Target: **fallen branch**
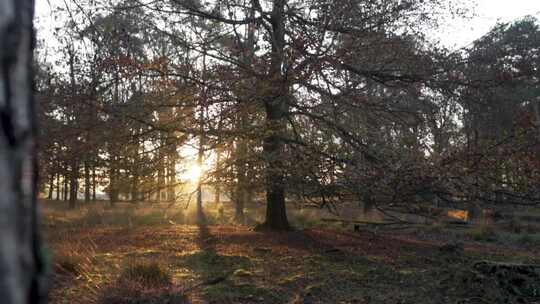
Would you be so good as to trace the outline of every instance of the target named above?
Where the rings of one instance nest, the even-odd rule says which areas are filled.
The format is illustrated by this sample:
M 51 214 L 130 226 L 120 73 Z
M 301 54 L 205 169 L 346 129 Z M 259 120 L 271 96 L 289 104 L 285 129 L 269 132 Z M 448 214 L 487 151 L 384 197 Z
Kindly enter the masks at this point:
M 320 221 L 327 222 L 337 222 L 355 224 L 371 225 L 376 226 L 383 226 L 404 225 L 418 225 L 418 223 L 407 222 L 403 221 L 395 222 L 376 222 L 364 221 L 356 220 L 336 219 L 326 219 L 324 218 Z

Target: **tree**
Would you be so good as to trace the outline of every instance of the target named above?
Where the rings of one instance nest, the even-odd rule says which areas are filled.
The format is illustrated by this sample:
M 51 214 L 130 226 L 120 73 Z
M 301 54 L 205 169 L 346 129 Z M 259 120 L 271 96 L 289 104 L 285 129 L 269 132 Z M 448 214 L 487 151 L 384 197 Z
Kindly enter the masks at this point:
M 464 110 L 463 118 L 467 149 L 472 157 L 469 166 L 476 185 L 470 195 L 478 203 L 489 205 L 533 204 L 537 197 L 537 160 L 538 154 L 537 147 L 539 139 L 537 126 L 540 120 L 536 114 L 538 109 L 540 88 L 540 28 L 537 20 L 531 17 L 526 17 L 511 23 L 499 24 L 484 36 L 477 40 L 468 51 L 467 61 L 461 72 L 467 83 L 461 90 L 459 101 Z
M 0 69 L 0 182 L 0 227 L 3 231 L 0 235 L 0 267 L 2 271 L 0 275 L 0 294 L 3 303 L 12 304 L 37 303 L 44 302 L 43 275 L 44 267 L 39 233 L 36 197 L 37 193 L 37 181 L 35 136 L 35 126 L 32 72 L 33 54 L 33 1 L 1 0 L 0 5 L 0 57 L 1 62 Z

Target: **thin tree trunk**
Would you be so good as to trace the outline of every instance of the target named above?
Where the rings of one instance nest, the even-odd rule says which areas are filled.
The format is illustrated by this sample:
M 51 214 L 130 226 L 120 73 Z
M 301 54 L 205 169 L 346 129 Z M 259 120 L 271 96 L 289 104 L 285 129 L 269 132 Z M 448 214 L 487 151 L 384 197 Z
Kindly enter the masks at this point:
M 79 169 L 78 164 L 76 160 L 74 160 L 72 165 L 71 167 L 70 178 L 70 182 L 69 203 L 69 208 L 72 209 L 76 207 L 77 196 L 78 192 L 78 179 Z
M 62 174 L 62 179 L 63 177 L 61 184 L 59 184 L 60 200 L 64 201 L 65 197 L 64 195 L 65 189 L 65 178 Z
M 78 155 L 77 150 L 74 145 L 71 147 L 72 159 L 70 175 L 70 185 L 69 208 L 71 209 L 75 208 L 77 197 L 78 188 L 78 184 L 79 164 L 77 159 Z M 69 61 L 71 85 L 71 97 L 74 101 L 76 97 L 75 69 L 74 65 L 75 63 L 75 52 L 72 46 L 71 48 L 68 49 L 69 57 Z M 72 119 L 68 119 L 70 123 L 73 123 Z
M 36 159 L 34 99 L 32 82 L 33 30 L 32 24 L 34 3 L 30 0 L 0 0 L 0 210 L 0 287 L 1 302 L 7 304 L 45 303 L 43 269 L 44 267 L 37 215 L 37 163 Z
M 110 174 L 110 181 L 109 188 L 110 186 L 109 193 L 110 205 L 113 206 L 115 205 L 119 198 L 118 195 L 117 175 L 116 162 L 116 157 L 114 157 L 113 160 L 113 164 L 111 165 Z
M 247 181 L 246 176 L 246 160 L 247 147 L 246 143 L 244 139 L 240 139 L 238 143 L 236 159 L 237 181 L 236 187 L 235 202 L 235 221 L 239 223 L 244 223 L 244 212 L 246 196 L 246 185 Z
M 54 183 L 55 175 L 53 174 L 51 174 L 50 178 L 48 194 L 48 200 L 52 200 L 53 198 L 54 187 Z
M 206 83 L 206 57 L 204 51 L 203 56 L 203 88 L 202 105 L 200 106 L 199 121 L 199 143 L 197 163 L 199 170 L 202 171 L 204 152 L 204 113 L 206 102 L 206 90 L 207 92 Z M 202 174 L 200 174 L 197 181 L 197 219 L 200 224 L 204 224 L 205 220 L 202 204 Z
M 96 168 L 95 164 L 93 164 L 92 173 L 92 201 L 96 202 Z
M 220 176 L 221 164 L 221 156 L 222 150 L 221 152 L 221 147 L 218 145 L 216 149 L 216 181 L 214 189 L 215 190 L 214 203 L 216 207 L 220 208 L 221 202 L 221 184 L 220 186 L 221 180 Z M 219 138 L 218 141 L 219 143 Z
M 163 190 L 165 182 L 165 176 L 164 178 L 165 173 L 164 162 L 164 157 L 163 147 L 164 143 L 162 139 L 159 143 L 163 146 L 159 149 L 158 155 L 159 159 L 158 161 L 157 184 L 157 197 L 156 201 L 159 202 L 161 201 L 162 190 Z
M 69 189 L 68 184 L 67 171 L 65 175 L 64 174 L 63 184 L 63 188 L 62 195 L 63 193 L 62 199 L 63 201 L 67 201 L 68 199 L 68 191 Z
M 88 161 L 86 160 L 84 163 L 85 184 L 85 201 L 87 204 L 90 200 L 90 191 L 91 187 L 90 174 L 90 166 Z
M 202 205 L 202 176 L 199 176 L 199 177 L 197 181 L 197 219 L 200 224 L 204 223 L 205 218 Z M 202 147 L 203 143 L 202 134 L 201 132 L 200 145 L 198 155 L 197 163 L 200 169 L 201 167 L 202 169 L 203 151 Z
M 138 130 L 135 130 L 135 132 L 133 135 L 136 139 L 136 143 L 134 147 L 133 156 L 133 162 L 131 166 L 132 177 L 131 184 L 131 190 L 130 188 L 131 195 L 131 202 L 133 203 L 137 203 L 139 199 L 139 192 L 138 194 L 139 186 L 139 170 L 138 166 L 140 165 L 139 152 L 139 146 L 140 144 L 138 140 L 138 134 L 139 136 Z
M 61 184 L 60 178 L 61 174 L 59 173 L 57 173 L 56 178 L 56 199 L 57 201 L 60 200 Z
M 175 198 L 176 172 L 175 168 L 176 164 L 175 156 L 176 152 L 176 146 L 174 146 L 174 144 L 170 142 L 167 147 L 173 147 L 175 148 L 170 151 L 169 151 L 167 159 L 168 159 L 167 170 L 167 200 L 171 202 L 175 200 Z
M 237 140 L 235 161 L 236 173 L 236 186 L 234 198 L 235 206 L 235 221 L 243 224 L 245 221 L 244 211 L 248 196 L 248 179 L 247 175 L 248 169 L 247 159 L 248 151 L 248 140 L 240 135 Z M 240 102 L 238 106 L 239 110 L 238 118 L 238 127 L 240 130 L 244 130 L 249 127 L 249 102 L 248 98 L 252 98 L 249 94 L 245 94 L 245 92 L 249 92 L 253 86 L 253 82 L 248 78 L 245 82 L 245 88 L 242 89 L 242 94 L 246 95 Z M 252 66 L 254 62 L 255 44 L 255 23 L 251 23 L 246 28 L 246 39 L 244 47 L 244 52 L 242 56 L 242 60 L 245 66 Z M 251 18 L 255 18 L 255 5 L 252 1 L 251 7 L 247 9 L 246 14 Z

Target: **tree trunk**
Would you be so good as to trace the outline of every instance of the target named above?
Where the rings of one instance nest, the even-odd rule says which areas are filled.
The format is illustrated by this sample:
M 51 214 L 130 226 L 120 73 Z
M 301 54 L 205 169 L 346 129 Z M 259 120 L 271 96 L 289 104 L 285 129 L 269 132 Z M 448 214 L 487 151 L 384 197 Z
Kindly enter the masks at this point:
M 117 161 L 117 157 L 112 155 L 111 160 L 110 168 L 109 181 L 109 198 L 111 207 L 113 207 L 118 200 L 119 199 L 118 186 Z
M 165 182 L 165 176 L 164 178 L 165 173 L 164 162 L 164 157 L 163 147 L 159 149 L 158 155 L 159 161 L 158 159 L 157 180 L 157 194 L 156 201 L 159 202 L 161 201 L 162 190 L 163 190 Z M 163 146 L 164 144 L 162 140 L 160 143 Z
M 78 191 L 78 180 L 79 168 L 78 163 L 75 159 L 71 167 L 70 178 L 70 182 L 69 203 L 69 208 L 73 210 L 76 206 L 77 197 Z
M 67 171 L 65 175 L 64 173 L 63 185 L 62 198 L 63 201 L 67 201 L 68 199 L 68 191 L 69 189 L 68 184 Z
M 247 175 L 248 169 L 247 159 L 248 151 L 248 140 L 240 135 L 237 139 L 235 160 L 236 176 L 236 187 L 234 196 L 235 210 L 235 222 L 243 224 L 245 221 L 244 210 L 246 205 L 248 194 L 248 179 Z M 240 99 L 240 103 L 238 106 L 238 112 L 237 122 L 239 130 L 246 130 L 249 126 L 249 98 L 254 98 L 249 93 L 255 84 L 248 78 L 244 83 L 241 93 L 244 97 Z M 242 60 L 245 66 L 252 67 L 254 63 L 255 45 L 255 23 L 252 23 L 247 26 L 247 33 Z M 251 7 L 246 9 L 246 14 L 251 18 L 255 18 L 255 3 L 252 1 Z
M 237 179 L 235 195 L 235 222 L 243 224 L 244 222 L 244 212 L 246 196 L 246 185 L 247 181 L 246 174 L 246 161 L 247 147 L 245 139 L 240 138 L 237 145 L 236 158 L 235 162 Z M 241 122 L 241 126 L 244 127 L 243 118 L 244 114 L 242 113 L 240 118 Z
M 198 167 L 201 172 L 199 175 L 197 182 L 197 220 L 199 224 L 205 224 L 206 220 L 203 209 L 202 202 L 202 196 L 203 166 L 204 151 L 205 141 L 204 125 L 205 119 L 205 111 L 207 111 L 207 86 L 206 53 L 205 49 L 203 53 L 202 72 L 203 87 L 202 90 L 202 102 L 200 106 L 199 119 L 199 142 L 197 163 Z
M 170 147 L 174 146 L 175 148 L 171 151 L 169 151 L 167 159 L 168 160 L 167 167 L 167 200 L 171 202 L 176 200 L 176 196 L 175 190 L 176 182 L 176 159 L 175 161 L 176 147 L 173 143 L 169 143 L 168 146 Z
M 94 163 L 92 170 L 92 201 L 96 202 L 96 167 Z
M 79 163 L 77 159 L 78 149 L 75 148 L 75 144 L 71 148 L 71 155 L 72 159 L 70 175 L 70 185 L 69 208 L 71 209 L 75 208 L 77 198 L 78 186 Z M 76 95 L 75 70 L 74 63 L 75 65 L 75 53 L 73 46 L 68 49 L 69 57 L 69 61 L 71 85 L 71 97 L 73 102 L 75 101 Z M 72 118 L 67 119 L 70 125 L 75 123 Z
M 221 155 L 222 151 L 221 150 L 221 146 L 218 145 L 216 149 L 216 175 L 215 179 L 216 181 L 214 189 L 215 190 L 214 203 L 216 207 L 221 208 L 221 184 L 220 186 L 221 180 L 221 171 L 220 173 L 221 167 Z M 219 143 L 219 138 L 218 141 Z
M 33 90 L 32 84 L 33 28 L 32 22 L 34 3 L 29 0 L 0 0 L 0 203 L 0 279 L 0 294 L 3 304 L 45 303 L 43 283 L 43 266 L 41 242 L 38 229 L 37 208 L 37 165 L 35 149 L 35 124 Z
M 131 202 L 133 203 L 137 203 L 139 199 L 138 186 L 139 180 L 138 182 L 139 178 L 136 174 L 132 179 L 131 190 Z
M 197 220 L 199 224 L 205 224 L 205 218 L 202 205 L 202 176 L 199 176 L 197 182 L 197 200 L 196 204 L 197 210 Z M 203 142 L 203 121 L 204 123 L 202 110 L 201 108 L 200 126 L 201 130 L 200 138 L 198 155 L 197 164 L 201 169 L 202 168 L 204 152 L 203 149 L 204 140 Z
M 289 90 L 286 78 L 284 64 L 285 28 L 284 11 L 286 0 L 274 0 L 273 4 L 272 19 L 272 51 L 270 73 L 271 88 L 270 96 L 265 97 L 266 121 L 266 136 L 264 140 L 264 157 L 266 161 L 266 192 L 267 206 L 265 222 L 261 225 L 260 229 L 281 230 L 286 230 L 290 229 L 286 213 L 284 179 L 284 145 L 282 139 L 286 129 L 285 118 L 287 111 L 287 101 Z
M 88 161 L 85 161 L 84 164 L 85 183 L 85 201 L 87 204 L 90 200 L 90 190 L 91 186 L 90 177 L 90 166 Z
M 130 188 L 131 196 L 131 203 L 137 203 L 139 198 L 138 188 L 139 186 L 139 174 L 137 166 L 139 165 L 139 160 L 138 160 L 136 155 L 135 155 L 133 163 L 131 170 L 132 170 L 132 176 Z M 137 153 L 136 151 L 135 154 Z
M 48 200 L 52 200 L 53 198 L 54 187 L 54 183 L 55 175 L 53 174 L 51 174 L 49 184 L 48 196 Z
M 60 200 L 61 184 L 60 178 L 61 174 L 59 173 L 57 173 L 56 178 L 56 199 L 57 201 Z

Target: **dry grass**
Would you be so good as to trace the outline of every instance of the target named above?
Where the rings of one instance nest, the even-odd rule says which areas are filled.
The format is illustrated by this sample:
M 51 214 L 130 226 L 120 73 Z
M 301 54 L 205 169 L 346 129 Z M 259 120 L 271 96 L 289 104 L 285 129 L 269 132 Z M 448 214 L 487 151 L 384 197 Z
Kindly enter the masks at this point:
M 461 286 L 453 276 L 450 280 L 445 274 L 461 269 L 466 270 L 475 259 L 497 258 L 502 261 L 511 260 L 515 262 L 540 262 L 535 256 L 536 251 L 512 250 L 497 247 L 498 243 L 483 244 L 479 242 L 466 243 L 464 256 L 447 261 L 450 257 L 439 254 L 440 243 L 416 239 L 410 235 L 375 233 L 352 233 L 318 228 L 284 233 L 258 233 L 239 226 L 214 226 L 178 225 L 190 221 L 190 209 L 138 207 L 126 211 L 122 205 L 118 209 L 98 208 L 94 211 L 84 208 L 73 211 L 54 210 L 55 216 L 63 216 L 64 220 L 46 223 L 48 241 L 55 254 L 55 268 L 57 272 L 50 303 L 112 304 L 219 303 L 412 303 L 457 303 L 465 300 L 466 292 L 453 293 L 452 285 Z M 309 227 L 311 218 L 300 212 L 296 222 Z M 448 227 L 441 227 L 432 233 L 447 234 Z M 102 217 L 92 223 L 89 218 Z M 110 223 L 114 220 L 124 221 L 120 224 Z M 188 293 L 183 292 L 203 283 Z M 218 278 L 223 278 L 216 283 L 208 284 Z
M 164 266 L 154 261 L 128 261 L 124 267 L 119 277 L 119 282 L 127 282 L 136 283 L 146 287 L 162 287 L 170 285 L 172 281 L 172 277 L 167 268 Z

